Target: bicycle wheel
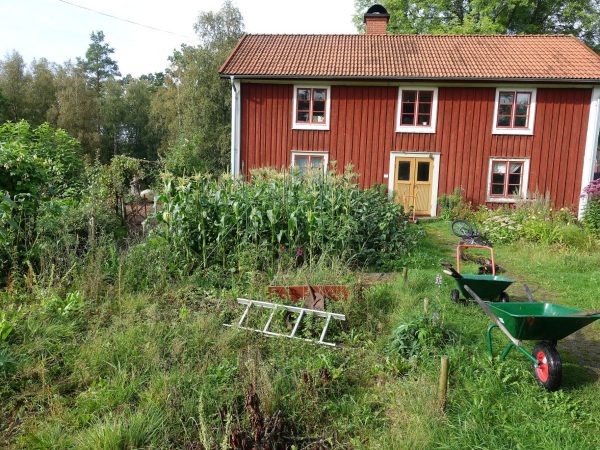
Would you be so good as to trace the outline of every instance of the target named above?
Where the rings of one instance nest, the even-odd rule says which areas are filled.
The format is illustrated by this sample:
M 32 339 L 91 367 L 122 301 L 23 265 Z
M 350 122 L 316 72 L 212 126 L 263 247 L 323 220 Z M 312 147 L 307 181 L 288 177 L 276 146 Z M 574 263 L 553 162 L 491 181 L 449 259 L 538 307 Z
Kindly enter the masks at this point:
M 465 238 L 473 237 L 473 230 L 472 225 L 468 222 L 464 220 L 454 220 L 451 225 L 451 229 L 453 234 L 458 237 Z

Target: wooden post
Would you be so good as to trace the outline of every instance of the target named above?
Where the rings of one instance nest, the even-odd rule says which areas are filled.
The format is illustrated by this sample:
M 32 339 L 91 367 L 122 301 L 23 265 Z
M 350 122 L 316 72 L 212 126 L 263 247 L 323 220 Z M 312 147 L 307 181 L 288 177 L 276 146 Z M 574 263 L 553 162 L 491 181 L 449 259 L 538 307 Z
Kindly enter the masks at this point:
M 424 313 L 426 314 L 428 311 L 429 300 L 428 298 L 424 298 L 423 301 L 423 305 Z
M 408 276 L 408 267 L 404 267 L 402 272 L 403 282 L 406 284 Z
M 448 356 L 442 356 L 441 361 L 440 374 L 438 392 L 438 403 L 440 410 L 444 411 L 446 405 L 447 391 L 448 383 L 449 363 Z

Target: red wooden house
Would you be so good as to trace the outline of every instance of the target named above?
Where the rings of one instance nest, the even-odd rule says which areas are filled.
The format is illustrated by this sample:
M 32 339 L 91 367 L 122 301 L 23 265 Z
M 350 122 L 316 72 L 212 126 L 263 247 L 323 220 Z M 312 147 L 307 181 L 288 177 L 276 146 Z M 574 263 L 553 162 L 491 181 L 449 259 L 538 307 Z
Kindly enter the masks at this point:
M 396 200 L 415 207 L 417 214 L 436 215 L 438 197 L 460 186 L 473 204 L 510 204 L 535 192 L 549 193 L 556 207 L 584 208 L 581 190 L 592 180 L 600 125 L 600 57 L 575 37 L 540 35 L 465 36 L 457 35 L 386 35 L 387 14 L 378 4 L 365 13 L 366 33 L 358 35 L 244 35 L 220 69 L 221 76 L 230 78 L 232 87 L 232 131 L 231 170 L 234 175 L 246 175 L 256 167 L 290 167 L 325 169 L 335 160 L 338 172 L 351 163 L 363 187 L 383 182 Z

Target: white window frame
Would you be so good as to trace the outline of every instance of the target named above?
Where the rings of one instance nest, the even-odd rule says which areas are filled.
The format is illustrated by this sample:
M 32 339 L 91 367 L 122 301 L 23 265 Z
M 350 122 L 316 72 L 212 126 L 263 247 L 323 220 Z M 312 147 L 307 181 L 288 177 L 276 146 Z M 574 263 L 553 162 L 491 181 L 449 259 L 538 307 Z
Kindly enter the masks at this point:
M 438 88 L 430 86 L 423 86 L 403 85 L 398 88 L 398 99 L 396 117 L 396 132 L 401 133 L 427 133 L 431 134 L 436 132 L 438 101 Z M 403 90 L 418 91 L 433 91 L 433 95 L 431 113 L 431 122 L 429 126 L 413 126 L 401 125 L 402 94 Z M 414 114 L 418 114 L 417 110 Z
M 537 88 L 533 87 L 513 86 L 504 86 L 496 88 L 494 107 L 492 134 L 505 135 L 533 135 L 535 122 L 536 108 Z M 525 128 L 519 128 L 497 127 L 497 120 L 500 91 L 508 91 L 531 92 L 528 121 L 528 126 Z
M 326 85 L 298 84 L 293 86 L 293 97 L 292 120 L 292 129 L 307 130 L 330 130 L 331 96 L 331 86 Z M 297 90 L 302 88 L 313 89 L 327 89 L 327 96 L 325 108 L 325 121 L 323 124 L 313 123 L 297 123 L 296 119 L 297 99 Z
M 520 199 L 526 199 L 527 197 L 529 176 L 530 164 L 530 158 L 515 157 L 513 158 L 501 157 L 489 157 L 488 170 L 486 193 L 486 202 L 491 203 L 515 203 Z M 493 161 L 500 162 L 523 162 L 523 170 L 521 184 L 521 189 L 519 197 L 506 197 L 492 196 L 491 191 L 492 169 Z
M 329 159 L 329 153 L 325 151 L 301 151 L 291 150 L 291 167 L 295 167 L 296 156 L 323 156 L 323 173 L 326 174 L 328 169 Z

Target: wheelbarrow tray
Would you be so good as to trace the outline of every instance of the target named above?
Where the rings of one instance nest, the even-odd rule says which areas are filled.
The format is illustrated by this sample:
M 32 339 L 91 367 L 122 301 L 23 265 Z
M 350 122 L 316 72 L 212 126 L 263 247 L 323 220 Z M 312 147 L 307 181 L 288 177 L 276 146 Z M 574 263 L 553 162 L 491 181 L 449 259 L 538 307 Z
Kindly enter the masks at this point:
M 455 280 L 459 291 L 464 299 L 472 299 L 472 297 L 464 288 L 465 284 L 469 286 L 482 300 L 494 301 L 498 300 L 500 294 L 506 290 L 514 281 L 514 280 L 495 275 L 474 275 L 462 275 L 462 278 L 456 278 Z
M 600 318 L 600 315 L 580 316 L 572 316 L 582 311 L 573 308 L 549 303 L 488 303 L 488 306 L 514 337 L 519 340 L 545 340 L 552 341 L 562 339 Z

